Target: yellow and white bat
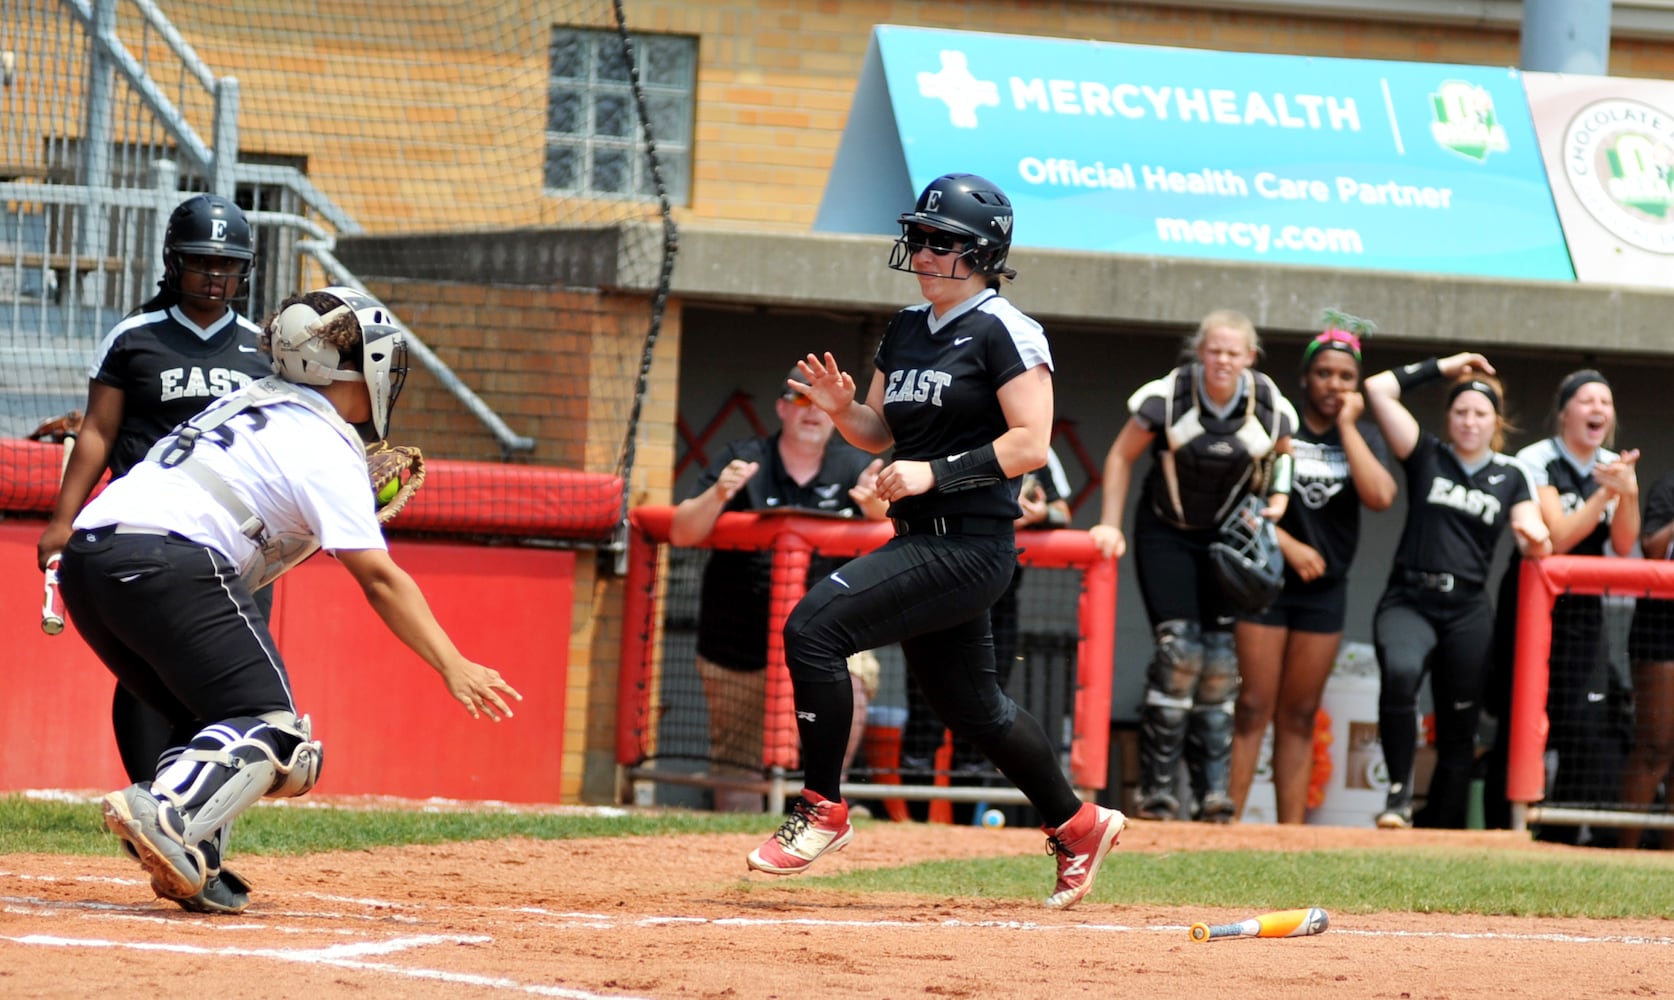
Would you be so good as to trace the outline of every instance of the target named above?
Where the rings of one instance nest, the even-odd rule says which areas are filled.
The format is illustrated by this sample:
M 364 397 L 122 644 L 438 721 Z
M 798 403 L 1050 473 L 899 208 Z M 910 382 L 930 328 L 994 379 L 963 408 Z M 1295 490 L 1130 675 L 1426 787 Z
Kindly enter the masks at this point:
M 1221 939 L 1254 937 L 1269 938 L 1302 937 L 1322 933 L 1329 925 L 1328 915 L 1324 909 L 1316 907 L 1270 912 L 1236 923 L 1214 925 L 1203 923 L 1192 924 L 1189 935 L 1193 941 L 1204 942 Z

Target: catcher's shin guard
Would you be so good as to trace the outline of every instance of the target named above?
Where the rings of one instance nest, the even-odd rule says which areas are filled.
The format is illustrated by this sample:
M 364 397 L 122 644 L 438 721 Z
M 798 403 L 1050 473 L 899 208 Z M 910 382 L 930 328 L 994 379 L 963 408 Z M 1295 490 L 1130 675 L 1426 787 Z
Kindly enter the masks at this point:
M 275 712 L 266 717 L 236 718 L 208 727 L 193 738 L 186 752 L 157 778 L 152 790 L 171 801 L 186 819 L 185 840 L 194 844 L 212 840 L 240 814 L 264 796 L 298 796 L 308 791 L 318 779 L 322 746 L 311 738 L 309 720 Z
M 1148 671 L 1148 682 L 1140 717 L 1139 763 L 1141 772 L 1138 815 L 1149 819 L 1174 818 L 1180 804 L 1174 778 L 1184 747 L 1188 715 L 1203 663 L 1203 650 L 1198 623 L 1172 619 L 1156 626 L 1156 650 Z
M 1229 793 L 1230 761 L 1234 730 L 1234 714 L 1239 684 L 1238 666 L 1232 633 L 1217 631 L 1204 635 L 1204 663 L 1188 725 L 1188 767 L 1199 806 L 1199 819 L 1220 822 L 1229 822 L 1236 811 Z

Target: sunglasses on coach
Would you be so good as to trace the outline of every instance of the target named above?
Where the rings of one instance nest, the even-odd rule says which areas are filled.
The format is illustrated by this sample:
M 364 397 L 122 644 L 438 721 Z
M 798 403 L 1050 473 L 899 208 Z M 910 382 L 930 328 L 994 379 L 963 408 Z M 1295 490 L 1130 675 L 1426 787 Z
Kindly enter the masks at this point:
M 787 390 L 781 394 L 781 399 L 790 402 L 795 406 L 805 408 L 813 405 L 811 398 L 793 390 Z
M 915 229 L 907 231 L 902 238 L 909 254 L 915 254 L 922 250 L 929 250 L 935 257 L 941 257 L 962 252 L 966 247 L 966 240 L 958 235 L 942 231 L 924 231 Z

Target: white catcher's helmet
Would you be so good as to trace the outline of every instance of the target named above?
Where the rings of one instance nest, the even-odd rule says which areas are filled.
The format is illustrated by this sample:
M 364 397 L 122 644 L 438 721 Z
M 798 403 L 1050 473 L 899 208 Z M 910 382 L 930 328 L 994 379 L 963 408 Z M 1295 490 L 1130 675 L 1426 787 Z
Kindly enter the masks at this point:
M 372 422 L 378 439 L 387 436 L 389 418 L 408 372 L 405 338 L 386 306 L 373 297 L 350 287 L 334 286 L 321 290 L 343 304 L 322 315 L 304 302 L 287 306 L 273 321 L 268 332 L 274 373 L 294 383 L 323 386 L 335 381 L 366 381 L 371 404 Z M 319 333 L 345 313 L 353 313 L 362 334 L 361 371 L 340 368 L 343 353 Z

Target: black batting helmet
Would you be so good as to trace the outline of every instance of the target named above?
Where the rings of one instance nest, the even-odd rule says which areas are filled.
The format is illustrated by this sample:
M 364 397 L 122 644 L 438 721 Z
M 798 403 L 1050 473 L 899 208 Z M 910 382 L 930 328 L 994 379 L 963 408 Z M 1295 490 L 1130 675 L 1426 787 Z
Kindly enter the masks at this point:
M 969 243 L 962 256 L 976 273 L 991 276 L 1015 277 L 1015 272 L 1005 266 L 1012 239 L 1014 218 L 1012 204 L 998 186 L 982 177 L 968 173 L 950 173 L 937 178 L 928 185 L 919 196 L 913 210 L 897 217 L 904 231 L 892 254 L 890 265 L 893 269 L 911 271 L 911 251 L 906 242 L 916 228 L 929 227 L 963 237 Z
M 178 293 L 180 276 L 184 270 L 183 257 L 190 255 L 226 258 L 243 262 L 239 272 L 240 280 L 247 276 L 254 256 L 252 232 L 249 223 L 241 209 L 230 200 L 214 194 L 199 194 L 182 202 L 171 213 L 165 230 L 163 250 L 166 286 Z

